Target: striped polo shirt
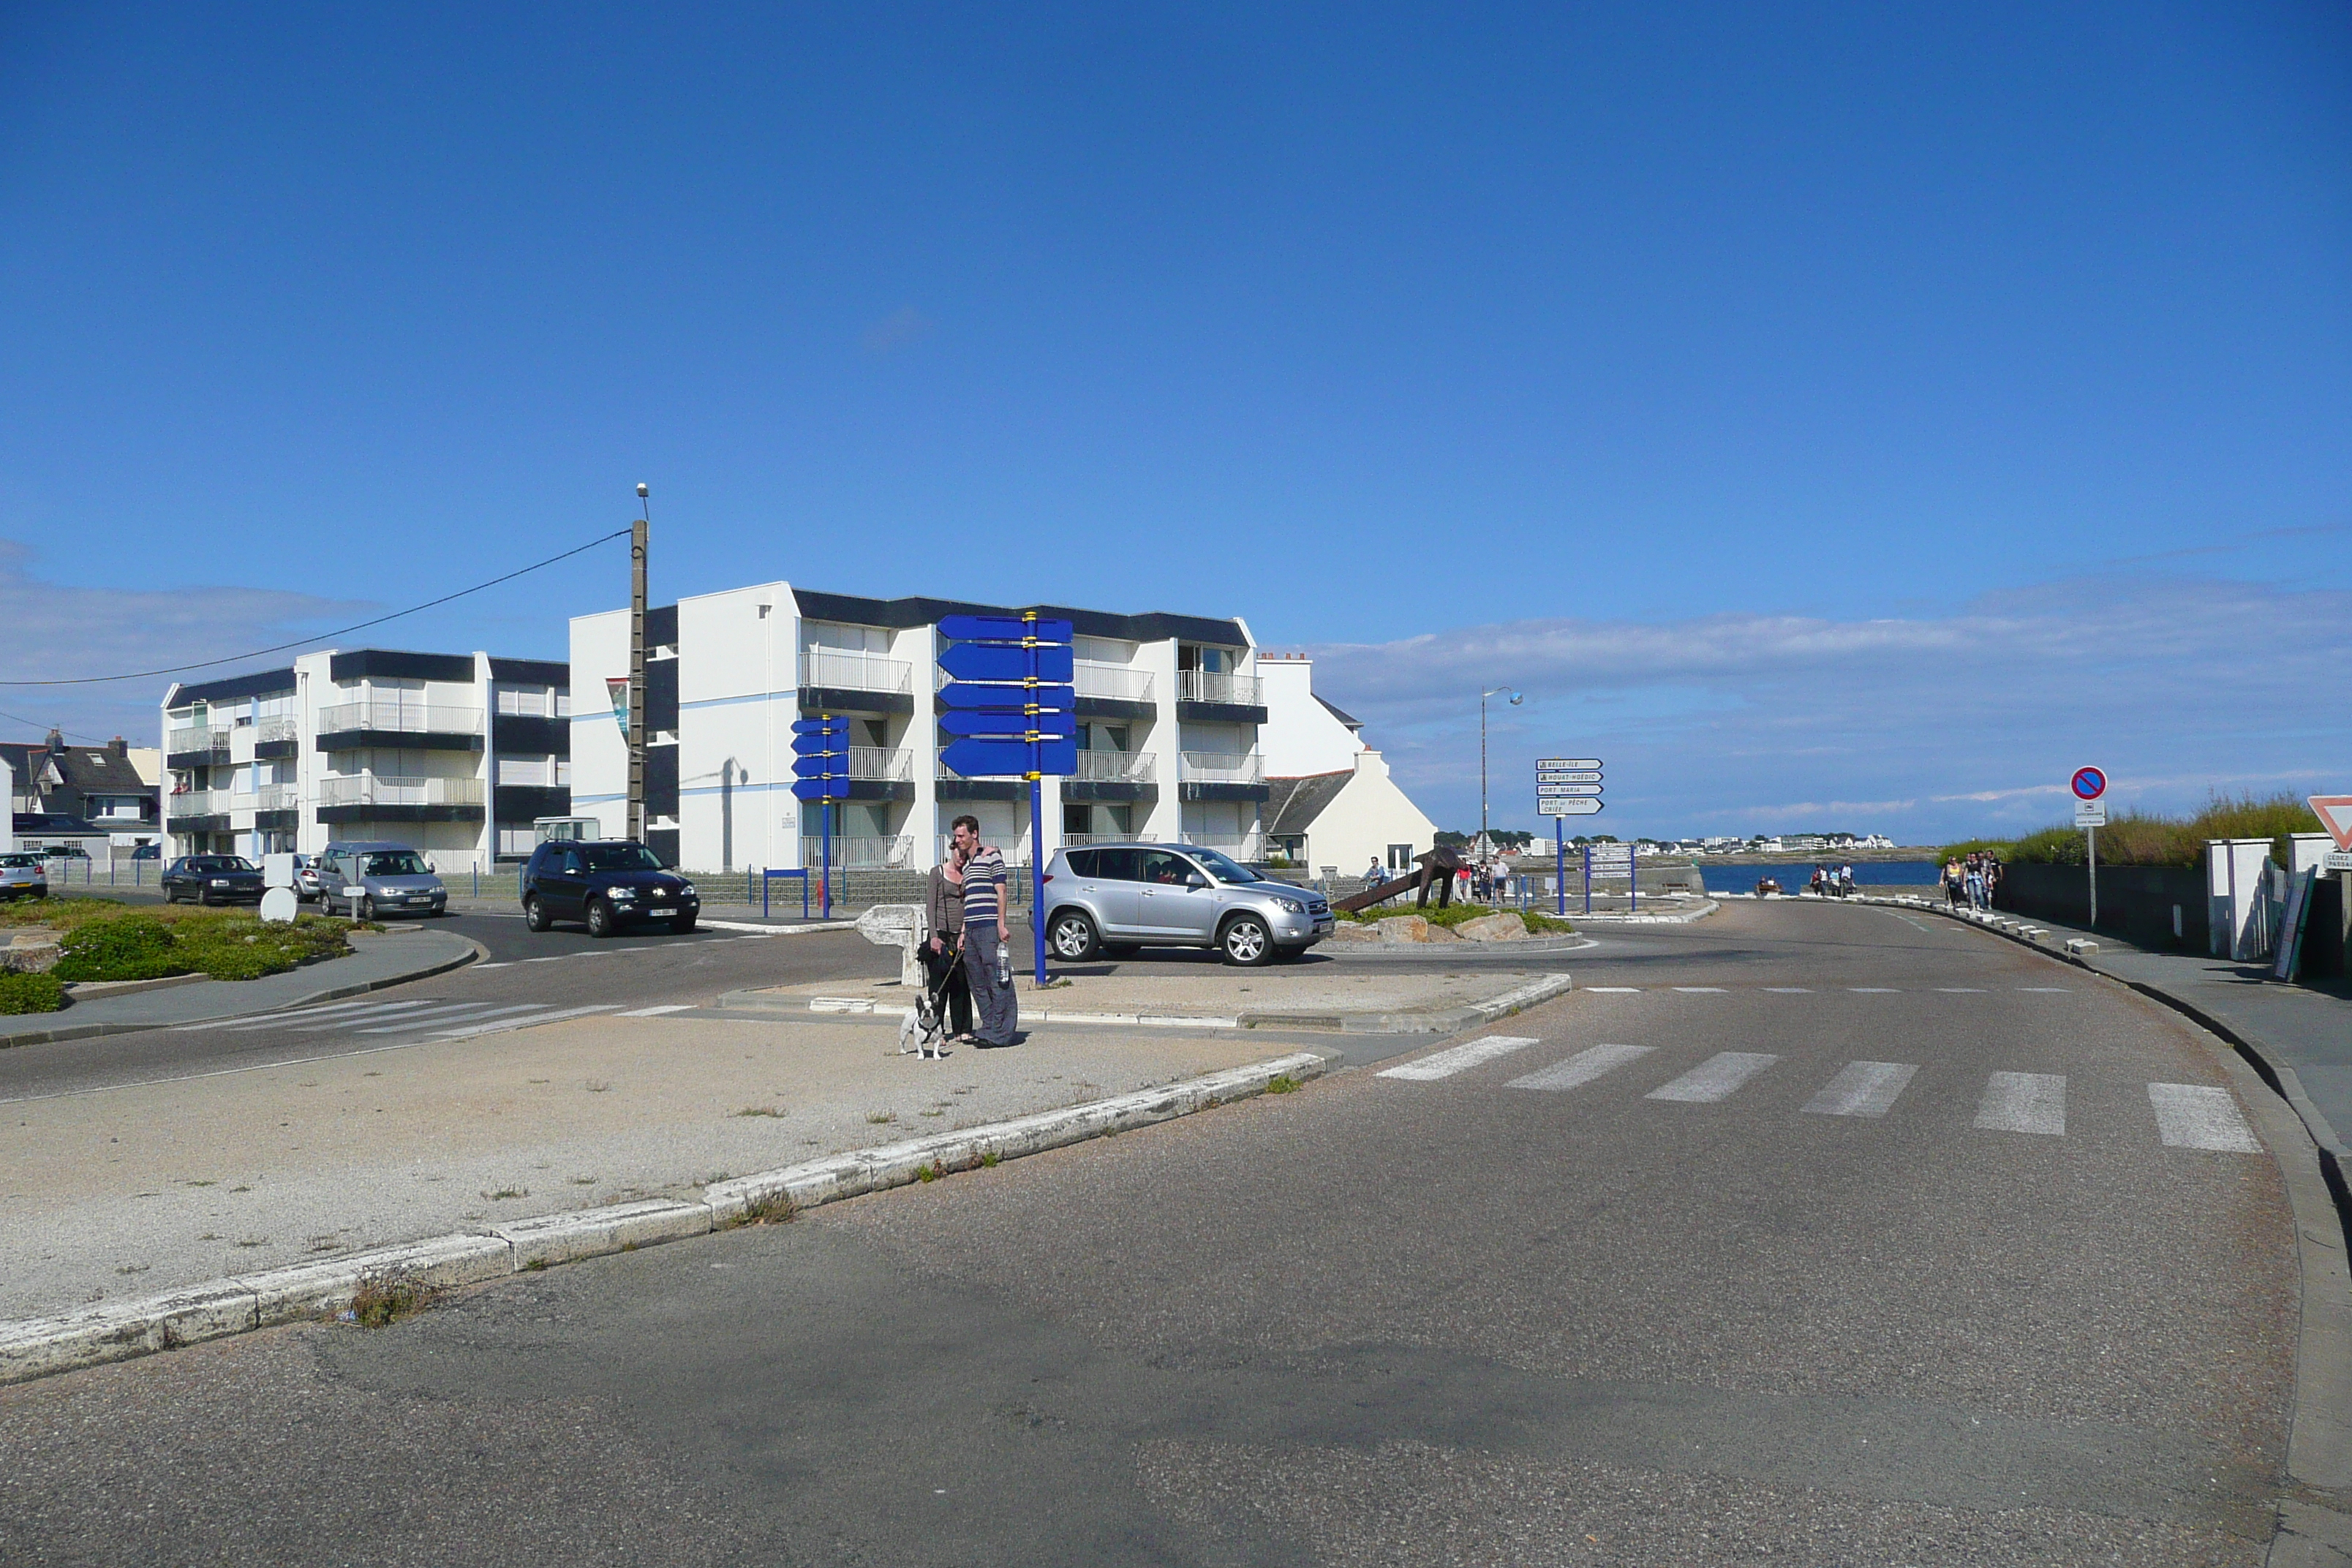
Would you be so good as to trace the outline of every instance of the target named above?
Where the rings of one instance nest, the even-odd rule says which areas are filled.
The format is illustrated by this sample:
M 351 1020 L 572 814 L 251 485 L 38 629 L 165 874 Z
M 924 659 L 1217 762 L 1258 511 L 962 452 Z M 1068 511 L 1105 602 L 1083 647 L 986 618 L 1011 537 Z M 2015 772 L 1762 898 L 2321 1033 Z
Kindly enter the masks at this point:
M 985 846 L 964 868 L 963 913 L 966 931 L 982 931 L 997 923 L 1003 907 L 1006 868 L 1000 849 Z

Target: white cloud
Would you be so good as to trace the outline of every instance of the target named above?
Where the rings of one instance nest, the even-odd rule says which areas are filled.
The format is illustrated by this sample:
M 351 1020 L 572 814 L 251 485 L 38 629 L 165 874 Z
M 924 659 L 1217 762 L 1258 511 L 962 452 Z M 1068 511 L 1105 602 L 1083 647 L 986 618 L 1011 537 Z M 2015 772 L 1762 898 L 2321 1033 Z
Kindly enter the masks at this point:
M 2326 774 L 2352 785 L 2352 741 L 2339 719 L 2352 638 L 2352 594 L 2222 581 L 2106 577 L 1988 595 L 1948 617 L 1855 619 L 1722 615 L 1664 623 L 1564 618 L 1434 631 L 1392 642 L 1316 647 L 1318 688 L 1367 721 L 1367 737 L 1388 751 L 1400 777 L 1443 822 L 1475 821 L 1477 690 L 1505 681 L 1528 693 L 1525 708 L 1489 707 L 1493 816 L 1504 826 L 1532 826 L 1527 767 L 1539 752 L 1600 752 L 1609 759 L 1608 830 L 1640 833 L 1851 826 L 1924 839 L 2054 819 L 2061 780 L 2084 762 L 2108 767 L 2122 804 L 2191 805 L 2210 789 L 2290 787 Z
M 43 581 L 26 569 L 30 552 L 16 542 L 0 539 L 0 681 L 55 680 L 188 664 L 290 640 L 328 616 L 344 622 L 365 613 L 365 606 L 277 590 L 198 586 L 165 591 L 78 587 Z M 0 720 L 0 732 L 20 738 L 54 723 L 80 737 L 102 739 L 120 732 L 138 743 L 154 743 L 155 707 L 171 677 L 92 686 L 37 687 L 0 685 L 0 710 L 16 717 Z M 234 672 L 242 666 L 232 664 L 179 678 L 193 681 Z

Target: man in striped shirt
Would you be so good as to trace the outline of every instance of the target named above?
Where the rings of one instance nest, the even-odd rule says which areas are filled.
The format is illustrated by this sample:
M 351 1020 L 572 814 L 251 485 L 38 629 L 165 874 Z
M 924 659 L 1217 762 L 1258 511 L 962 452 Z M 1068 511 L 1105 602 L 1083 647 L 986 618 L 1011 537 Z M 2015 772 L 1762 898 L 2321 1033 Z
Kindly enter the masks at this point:
M 1009 961 L 1001 968 L 999 955 L 1009 945 L 1010 929 L 1006 893 L 1007 871 L 1001 850 L 982 844 L 977 817 L 959 815 L 951 825 L 953 852 L 963 865 L 963 935 L 965 961 L 976 1018 L 973 1039 L 978 1047 L 1012 1046 L 1017 1024 L 1017 1005 L 1011 983 Z

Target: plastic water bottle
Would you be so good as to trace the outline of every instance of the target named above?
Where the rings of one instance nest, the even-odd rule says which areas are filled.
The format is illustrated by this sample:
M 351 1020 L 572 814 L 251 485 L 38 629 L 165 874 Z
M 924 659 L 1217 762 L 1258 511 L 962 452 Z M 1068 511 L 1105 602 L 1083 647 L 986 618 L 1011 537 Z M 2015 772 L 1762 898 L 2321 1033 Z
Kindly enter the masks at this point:
M 1001 940 L 996 950 L 996 977 L 1000 986 L 1010 985 L 1010 970 L 1009 949 L 1007 943 Z

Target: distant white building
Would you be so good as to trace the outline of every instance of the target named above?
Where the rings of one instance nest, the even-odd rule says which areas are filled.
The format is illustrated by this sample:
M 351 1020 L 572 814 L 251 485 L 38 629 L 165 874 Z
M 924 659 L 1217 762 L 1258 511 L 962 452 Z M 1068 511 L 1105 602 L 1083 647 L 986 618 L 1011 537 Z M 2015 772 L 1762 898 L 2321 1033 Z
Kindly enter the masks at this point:
M 1360 721 L 1314 693 L 1311 660 L 1304 657 L 1268 657 L 1257 662 L 1269 720 L 1262 731 L 1271 793 L 1266 811 L 1270 847 L 1296 865 L 1316 870 L 1327 866 L 1351 876 L 1376 859 L 1388 870 L 1402 870 L 1433 846 L 1435 828 L 1395 783 L 1381 754 L 1362 743 Z

